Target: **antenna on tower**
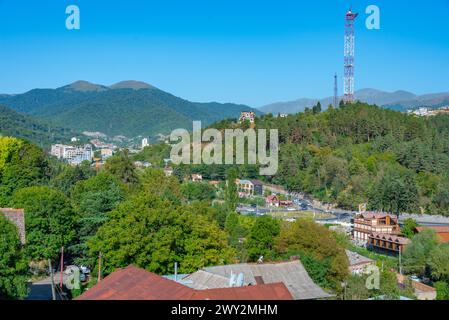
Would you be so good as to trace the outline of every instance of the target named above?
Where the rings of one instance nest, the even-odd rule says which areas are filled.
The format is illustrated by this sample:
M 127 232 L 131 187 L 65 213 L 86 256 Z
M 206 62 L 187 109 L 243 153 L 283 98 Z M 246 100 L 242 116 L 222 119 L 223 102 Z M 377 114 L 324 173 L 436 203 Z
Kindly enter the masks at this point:
M 354 61 L 355 43 L 354 22 L 358 15 L 358 13 L 353 13 L 352 8 L 346 13 L 345 20 L 346 20 L 345 27 L 344 57 L 344 99 L 345 103 L 354 103 Z
M 333 107 L 336 108 L 337 108 L 339 103 L 338 102 L 338 84 L 337 75 L 335 72 L 334 79 L 334 92 Z

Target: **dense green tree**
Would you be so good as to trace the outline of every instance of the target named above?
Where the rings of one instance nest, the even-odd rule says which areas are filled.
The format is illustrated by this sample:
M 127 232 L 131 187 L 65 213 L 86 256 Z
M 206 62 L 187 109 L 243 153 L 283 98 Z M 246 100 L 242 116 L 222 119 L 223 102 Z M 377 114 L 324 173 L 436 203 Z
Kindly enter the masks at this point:
M 216 223 L 210 220 L 210 213 L 204 212 L 193 206 L 178 205 L 166 199 L 162 199 L 156 196 L 143 193 L 125 202 L 109 214 L 109 220 L 98 230 L 97 234 L 88 244 L 91 256 L 96 257 L 100 251 L 104 258 L 104 273 L 110 273 L 116 268 L 134 264 L 156 273 L 163 274 L 172 273 L 174 263 L 178 262 L 180 267 L 179 272 L 193 272 L 203 267 L 233 262 L 235 253 L 227 244 L 226 234 L 221 230 Z
M 415 219 L 413 219 L 409 218 L 405 220 L 403 225 L 401 229 L 401 233 L 408 238 L 413 238 L 413 235 L 414 237 L 416 231 L 414 230 L 419 226 Z
M 408 273 L 414 273 L 422 275 L 426 275 L 426 269 L 429 259 L 431 252 L 436 248 L 438 241 L 435 232 L 432 230 L 426 230 L 414 236 L 411 243 L 407 245 L 402 256 L 404 270 Z
M 12 197 L 11 204 L 16 208 L 23 208 L 25 212 L 27 244 L 26 248 L 27 256 L 30 260 L 39 260 L 58 257 L 61 247 L 71 245 L 76 233 L 75 227 L 76 217 L 69 200 L 64 194 L 57 190 L 46 187 L 30 187 L 16 191 Z
M 190 201 L 196 201 L 194 200 L 202 201 L 206 201 L 204 200 L 210 201 L 215 198 L 216 191 L 215 187 L 214 187 L 207 183 L 189 182 L 182 184 L 181 191 L 185 198 Z
M 322 281 L 320 272 L 315 272 L 311 269 L 311 275 L 318 275 L 316 280 L 335 288 L 339 286 L 342 281 L 348 276 L 348 261 L 344 249 L 338 245 L 332 234 L 326 227 L 316 224 L 314 221 L 306 219 L 300 219 L 295 222 L 290 224 L 284 224 L 281 230 L 276 246 L 276 250 L 281 256 L 288 257 L 294 255 L 298 255 L 301 257 L 306 257 L 310 262 L 309 266 L 313 266 L 315 269 L 319 268 L 315 262 L 321 263 L 325 266 L 322 270 L 326 270 L 325 281 Z
M 238 176 L 238 172 L 236 168 L 231 168 L 227 171 L 226 178 L 227 178 L 227 182 L 225 192 L 225 200 L 227 204 L 230 211 L 234 211 L 236 209 L 238 202 L 238 193 L 237 186 L 235 182 Z
M 22 248 L 16 226 L 10 222 L 0 213 L 0 300 L 5 299 L 15 299 L 24 298 L 27 293 L 27 265 L 22 252 Z
M 76 244 L 70 248 L 79 264 L 85 264 L 88 263 L 82 259 L 86 256 L 86 244 L 87 240 L 94 236 L 100 226 L 102 226 L 107 219 L 107 212 L 111 211 L 116 208 L 125 197 L 125 191 L 121 182 L 115 177 L 107 173 L 101 171 L 98 175 L 87 180 L 81 181 L 76 184 L 71 194 L 71 198 L 73 205 L 78 217 L 77 225 Z
M 132 160 L 129 155 L 129 151 L 127 149 L 109 158 L 106 162 L 105 167 L 105 171 L 115 176 L 123 182 L 124 184 L 132 186 L 138 183 L 138 179 L 135 167 Z
M 39 148 L 24 141 L 14 138 L 0 137 L 0 205 L 7 206 L 14 191 L 25 187 L 37 185 L 48 181 L 50 174 L 47 157 Z
M 430 269 L 430 273 L 433 279 L 437 280 L 441 280 L 449 282 L 449 244 L 444 244 L 438 246 L 431 251 L 428 260 L 428 264 Z
M 259 257 L 263 256 L 265 260 L 269 260 L 274 258 L 274 247 L 276 238 L 280 232 L 280 226 L 279 221 L 275 219 L 268 216 L 264 216 L 257 219 L 254 225 L 250 230 L 246 244 L 246 247 L 250 261 L 257 261 Z

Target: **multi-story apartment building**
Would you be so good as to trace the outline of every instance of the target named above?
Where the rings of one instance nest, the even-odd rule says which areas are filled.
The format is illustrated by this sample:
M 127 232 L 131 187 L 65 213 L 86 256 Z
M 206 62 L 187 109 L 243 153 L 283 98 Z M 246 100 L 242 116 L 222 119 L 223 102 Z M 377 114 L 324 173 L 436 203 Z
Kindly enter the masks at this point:
M 93 152 L 92 145 L 88 144 L 81 146 L 72 146 L 68 145 L 56 144 L 57 145 L 52 145 L 51 150 L 51 154 L 61 160 L 66 160 L 69 164 L 74 165 L 78 165 L 85 161 L 92 161 L 93 156 Z
M 371 235 L 375 233 L 376 234 L 387 234 L 394 235 L 399 234 L 400 228 L 396 217 L 392 215 L 388 214 L 372 213 L 363 213 L 357 215 L 354 220 L 353 236 L 354 240 L 367 244 Z

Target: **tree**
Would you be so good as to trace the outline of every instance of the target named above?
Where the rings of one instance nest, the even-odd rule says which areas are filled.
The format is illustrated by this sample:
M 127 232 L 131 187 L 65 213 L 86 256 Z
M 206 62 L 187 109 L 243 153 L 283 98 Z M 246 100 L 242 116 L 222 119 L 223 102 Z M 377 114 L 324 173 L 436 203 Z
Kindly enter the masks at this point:
M 71 191 L 77 182 L 87 179 L 94 176 L 94 172 L 90 165 L 86 166 L 85 167 L 84 162 L 79 166 L 75 166 L 63 165 L 62 170 L 50 181 L 50 186 L 63 192 L 66 196 L 70 196 Z
M 47 181 L 49 177 L 49 171 L 48 160 L 45 154 L 37 147 L 25 141 L 14 138 L 0 137 L 0 205 L 8 205 L 14 191 L 26 187 L 36 185 Z
M 415 235 L 415 228 L 419 226 L 416 220 L 409 218 L 404 221 L 404 225 L 402 226 L 401 231 L 403 235 L 410 239 Z
M 447 282 L 441 281 L 439 281 L 433 284 L 437 292 L 437 296 L 436 299 L 439 300 L 449 300 L 449 285 Z
M 286 258 L 293 255 L 299 255 L 303 260 L 305 256 L 312 262 L 308 265 L 316 268 L 316 262 L 324 265 L 323 269 L 326 270 L 325 277 L 326 281 L 321 281 L 322 284 L 327 284 L 336 289 L 340 284 L 348 275 L 348 261 L 344 249 L 338 245 L 332 234 L 326 227 L 319 225 L 312 220 L 306 219 L 300 219 L 293 223 L 283 225 L 276 244 L 276 251 Z M 320 282 L 320 277 L 313 279 Z M 311 270 L 305 265 L 307 271 Z M 312 271 L 311 274 L 316 274 Z
M 415 273 L 425 275 L 426 271 L 426 267 L 428 262 L 430 253 L 436 248 L 438 241 L 435 232 L 432 230 L 424 230 L 424 231 L 414 236 L 411 243 L 407 245 L 402 256 L 402 258 L 404 269 L 407 273 Z
M 232 168 L 227 171 L 227 183 L 225 191 L 225 200 L 228 206 L 230 211 L 235 211 L 236 208 L 238 203 L 238 192 L 236 182 L 238 172 L 236 168 Z
M 16 226 L 10 222 L 0 213 L 0 300 L 5 299 L 19 299 L 25 297 L 27 293 L 27 266 L 24 258 L 18 233 Z
M 189 201 L 210 201 L 214 199 L 216 191 L 214 187 L 206 183 L 189 182 L 181 185 L 181 191 L 185 198 Z
M 280 226 L 279 221 L 275 219 L 268 216 L 263 216 L 265 217 L 258 218 L 249 233 L 246 245 L 248 256 L 251 261 L 257 261 L 261 255 L 266 259 L 273 259 L 274 255 L 274 250 L 275 238 L 279 235 L 280 231 Z
M 77 258 L 76 260 L 78 264 L 88 264 L 83 258 L 86 256 L 86 241 L 94 236 L 100 226 L 102 226 L 107 219 L 107 212 L 111 211 L 116 208 L 125 197 L 125 191 L 121 182 L 115 177 L 105 172 L 101 172 L 96 176 L 86 180 L 78 182 L 75 186 L 71 196 L 72 203 L 78 217 L 77 226 L 76 245 L 72 246 L 71 250 Z
M 115 176 L 119 179 L 125 184 L 130 186 L 134 185 L 138 183 L 138 179 L 134 165 L 129 155 L 129 151 L 127 149 L 110 158 L 106 162 L 105 167 L 105 171 Z
M 57 257 L 61 247 L 70 245 L 76 233 L 75 227 L 76 217 L 69 200 L 64 194 L 57 190 L 46 187 L 30 187 L 16 191 L 13 195 L 11 202 L 15 208 L 23 208 L 25 212 L 27 243 L 26 249 L 28 257 L 32 260 L 53 259 Z
M 104 258 L 104 269 L 106 274 L 117 268 L 133 264 L 159 274 L 172 273 L 174 263 L 179 262 L 179 271 L 189 273 L 204 267 L 234 262 L 235 253 L 227 244 L 226 234 L 210 218 L 209 208 L 186 205 L 179 205 L 168 200 L 143 192 L 138 195 L 126 201 L 109 214 L 109 219 L 98 231 L 95 237 L 88 242 L 89 252 L 94 259 L 100 251 Z
M 449 244 L 443 244 L 445 245 L 440 245 L 431 251 L 429 256 L 428 263 L 430 269 L 430 273 L 433 279 L 446 281 L 449 282 Z

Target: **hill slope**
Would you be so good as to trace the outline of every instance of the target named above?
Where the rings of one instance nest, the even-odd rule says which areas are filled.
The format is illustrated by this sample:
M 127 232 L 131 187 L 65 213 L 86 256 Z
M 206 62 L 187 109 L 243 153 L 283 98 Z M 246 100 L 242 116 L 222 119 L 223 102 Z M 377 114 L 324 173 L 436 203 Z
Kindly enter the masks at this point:
M 124 81 L 110 87 L 94 84 L 84 81 L 79 81 L 70 85 L 55 89 L 35 89 L 20 95 L 6 95 L 0 96 L 0 103 L 21 112 L 52 121 L 66 127 L 79 131 L 98 131 L 103 132 L 110 136 L 123 135 L 128 137 L 145 136 L 154 136 L 160 133 L 166 134 L 176 128 L 191 128 L 193 120 L 200 120 L 206 125 L 225 118 L 238 118 L 240 111 L 251 110 L 262 113 L 244 105 L 212 103 L 198 103 L 187 101 L 142 82 L 132 81 Z
M 42 147 L 46 147 L 52 143 L 59 142 L 68 142 L 73 135 L 71 130 L 53 127 L 41 121 L 37 120 L 30 116 L 21 114 L 4 106 L 0 106 L 0 135 L 7 136 L 12 136 L 27 139 Z

